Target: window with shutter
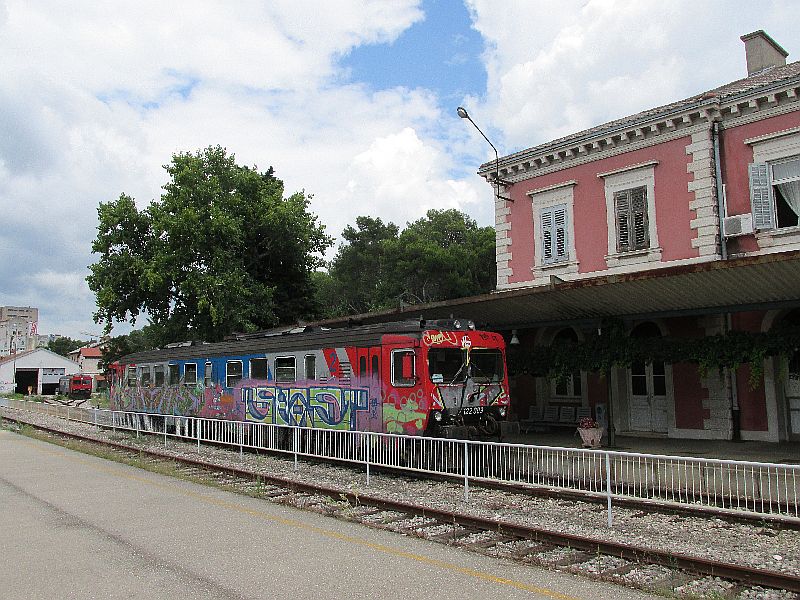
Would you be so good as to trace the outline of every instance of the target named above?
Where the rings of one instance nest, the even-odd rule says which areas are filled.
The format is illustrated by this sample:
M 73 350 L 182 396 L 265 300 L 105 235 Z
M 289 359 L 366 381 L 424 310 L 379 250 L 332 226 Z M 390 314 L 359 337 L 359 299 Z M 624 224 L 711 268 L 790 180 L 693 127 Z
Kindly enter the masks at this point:
M 748 166 L 752 212 L 753 216 L 753 225 L 755 229 L 770 229 L 774 228 L 774 223 L 769 174 L 769 166 L 765 163 L 753 163 Z
M 625 252 L 649 248 L 649 226 L 648 221 L 646 187 L 638 187 L 619 191 L 614 194 L 617 228 L 617 252 Z
M 560 205 L 551 207 L 542 210 L 541 215 L 542 243 L 542 264 L 548 264 L 564 261 L 568 259 L 567 216 L 567 209 L 566 205 Z

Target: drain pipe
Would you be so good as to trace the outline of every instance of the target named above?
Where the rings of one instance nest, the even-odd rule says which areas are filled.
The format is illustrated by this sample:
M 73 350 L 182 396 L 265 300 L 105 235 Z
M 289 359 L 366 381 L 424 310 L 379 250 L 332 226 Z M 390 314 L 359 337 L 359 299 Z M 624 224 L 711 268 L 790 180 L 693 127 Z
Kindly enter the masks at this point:
M 720 242 L 720 253 L 722 260 L 728 260 L 727 243 L 723 231 L 723 221 L 727 211 L 723 190 L 723 183 L 721 169 L 719 135 L 719 122 L 714 120 L 712 133 L 715 173 L 718 216 L 718 226 Z
M 718 216 L 720 243 L 720 256 L 723 261 L 728 260 L 727 244 L 723 228 L 724 217 L 727 213 L 721 168 L 719 140 L 720 136 L 719 121 L 714 121 L 712 132 Z M 731 441 L 741 441 L 741 434 L 740 411 L 738 399 L 738 381 L 736 369 L 728 368 L 727 385 L 728 383 L 731 418 Z M 723 323 L 723 333 L 726 334 L 732 330 L 732 318 L 731 313 L 725 313 Z

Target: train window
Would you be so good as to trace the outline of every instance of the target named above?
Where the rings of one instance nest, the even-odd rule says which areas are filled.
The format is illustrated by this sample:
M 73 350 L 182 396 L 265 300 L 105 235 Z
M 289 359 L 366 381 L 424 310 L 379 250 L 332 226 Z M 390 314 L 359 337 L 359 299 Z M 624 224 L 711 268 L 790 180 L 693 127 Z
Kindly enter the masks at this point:
M 402 350 L 392 350 L 392 385 L 399 387 L 413 386 L 416 382 L 415 365 L 415 352 L 411 349 L 406 349 Z
M 296 362 L 295 357 L 291 356 L 289 357 L 279 357 L 275 359 L 275 380 L 278 382 L 292 382 L 296 381 Z
M 197 381 L 197 365 L 194 363 L 186 363 L 184 366 L 184 384 L 196 385 Z
M 267 358 L 254 358 L 249 361 L 250 370 L 249 375 L 250 379 L 264 380 L 268 380 L 267 369 Z
M 213 370 L 212 363 L 206 361 L 204 372 L 204 387 L 211 387 L 213 382 Z
M 377 355 L 373 355 L 371 363 L 371 373 L 373 377 L 377 377 L 378 376 L 379 366 L 379 360 Z
M 310 355 L 306 355 L 304 360 L 305 374 L 305 379 L 309 381 L 316 380 L 316 358 L 314 354 Z
M 137 382 L 136 372 L 136 368 L 130 365 L 127 369 L 127 385 L 130 387 L 135 387 Z
M 138 368 L 139 374 L 139 380 L 142 385 L 149 385 L 151 381 L 151 370 L 150 366 L 143 366 Z
M 226 362 L 226 387 L 231 388 L 235 387 L 242 379 L 243 375 L 243 362 L 240 360 L 231 360 Z
M 176 385 L 180 382 L 179 365 L 175 364 L 169 364 L 169 385 Z
M 157 365 L 153 367 L 154 377 L 154 382 L 156 386 L 163 386 L 165 381 L 165 371 L 163 365 Z

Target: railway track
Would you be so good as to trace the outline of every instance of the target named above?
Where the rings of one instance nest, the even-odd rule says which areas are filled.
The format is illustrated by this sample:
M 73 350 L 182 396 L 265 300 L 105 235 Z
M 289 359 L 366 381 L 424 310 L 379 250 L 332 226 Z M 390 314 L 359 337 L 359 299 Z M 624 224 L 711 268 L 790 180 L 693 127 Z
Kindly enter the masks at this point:
M 500 519 L 492 519 L 364 493 L 359 491 L 224 465 L 124 442 L 104 440 L 94 436 L 66 432 L 60 429 L 5 416 L 7 420 L 31 426 L 50 435 L 112 449 L 121 461 L 137 463 L 162 472 L 174 467 L 177 476 L 206 483 L 210 482 L 230 490 L 360 523 L 525 563 L 546 566 L 658 592 L 696 597 L 793 598 L 792 594 L 772 596 L 763 588 L 800 594 L 800 579 L 792 574 L 750 567 L 716 558 L 701 557 L 538 527 L 526 526 Z M 653 510 L 653 506 L 641 505 L 641 511 Z

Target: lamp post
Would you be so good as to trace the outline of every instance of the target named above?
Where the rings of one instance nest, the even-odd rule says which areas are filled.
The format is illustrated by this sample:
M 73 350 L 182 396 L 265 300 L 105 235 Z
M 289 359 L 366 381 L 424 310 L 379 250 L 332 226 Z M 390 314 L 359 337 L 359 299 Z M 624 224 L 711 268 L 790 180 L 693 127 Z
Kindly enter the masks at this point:
M 500 180 L 499 171 L 499 155 L 497 149 L 494 145 L 472 119 L 465 108 L 459 106 L 457 109 L 457 114 L 463 119 L 467 119 L 490 145 L 494 151 L 495 155 L 495 176 L 496 198 L 505 200 L 510 202 L 514 202 L 512 198 L 500 195 L 500 185 L 507 186 L 511 183 Z
M 13 356 L 12 365 L 12 394 L 16 394 L 17 385 L 16 378 L 16 356 L 17 350 L 16 331 L 13 331 L 11 335 L 9 346 L 9 350 Z

